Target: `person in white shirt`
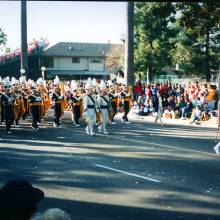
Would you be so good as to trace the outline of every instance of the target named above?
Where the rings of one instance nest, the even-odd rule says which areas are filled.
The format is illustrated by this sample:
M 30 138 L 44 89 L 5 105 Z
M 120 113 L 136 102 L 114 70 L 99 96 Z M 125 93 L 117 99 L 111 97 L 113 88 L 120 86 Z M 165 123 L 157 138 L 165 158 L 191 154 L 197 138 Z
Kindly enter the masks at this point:
M 100 110 L 101 116 L 100 114 L 101 123 L 98 127 L 99 132 L 104 134 L 108 134 L 106 127 L 109 122 L 110 99 L 108 95 L 107 96 L 106 86 L 103 80 L 102 79 L 100 85 L 101 93 L 97 98 L 97 102 Z
M 84 97 L 83 98 L 83 102 L 84 114 L 86 118 L 87 125 L 86 129 L 86 133 L 89 135 L 95 135 L 94 130 L 94 126 L 96 123 L 96 111 L 98 111 L 97 104 L 96 100 L 92 97 L 93 89 L 91 82 L 92 81 L 88 79 L 88 81 L 85 87 L 86 91 L 86 93 Z
M 217 155 L 218 154 L 219 156 L 220 152 L 220 140 L 214 147 L 214 149 Z M 219 134 L 220 120 L 220 101 L 219 99 L 218 106 L 218 132 Z M 217 140 L 218 137 L 218 133 L 216 138 Z
M 155 123 L 156 124 L 159 118 L 160 124 L 160 125 L 164 126 L 165 125 L 162 120 L 162 119 L 161 115 L 162 117 L 163 108 L 162 104 L 162 100 L 160 92 L 158 90 L 157 95 L 158 99 L 157 110 L 157 114 L 155 120 L 154 124 Z

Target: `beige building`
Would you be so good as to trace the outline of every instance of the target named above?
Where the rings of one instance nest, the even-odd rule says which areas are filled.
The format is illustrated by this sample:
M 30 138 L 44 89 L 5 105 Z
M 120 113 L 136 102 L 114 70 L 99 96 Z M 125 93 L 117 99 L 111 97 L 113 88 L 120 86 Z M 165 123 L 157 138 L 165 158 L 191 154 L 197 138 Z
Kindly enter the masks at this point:
M 46 79 L 53 79 L 57 75 L 62 79 L 86 79 L 89 77 L 102 78 L 107 79 L 110 75 L 106 67 L 106 59 L 110 51 L 114 48 L 120 46 L 120 44 L 110 44 L 84 43 L 64 42 L 60 42 L 49 48 L 44 51 L 40 59 L 41 65 L 45 67 L 46 69 L 45 75 Z

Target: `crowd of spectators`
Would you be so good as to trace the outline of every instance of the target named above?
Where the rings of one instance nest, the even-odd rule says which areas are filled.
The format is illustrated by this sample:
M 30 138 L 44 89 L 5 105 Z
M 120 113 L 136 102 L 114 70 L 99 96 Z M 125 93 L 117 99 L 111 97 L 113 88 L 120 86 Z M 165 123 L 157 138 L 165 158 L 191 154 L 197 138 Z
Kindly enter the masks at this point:
M 217 89 L 215 85 L 201 84 L 197 82 L 193 83 L 190 82 L 186 85 L 176 84 L 172 84 L 167 82 L 161 83 L 152 83 L 148 85 L 142 84 L 139 80 L 134 87 L 134 106 L 133 106 L 135 113 L 141 116 L 145 116 L 152 115 L 156 114 L 158 102 L 158 97 L 157 93 L 159 92 L 162 98 L 163 114 L 164 118 L 180 119 L 184 120 L 190 118 L 192 123 L 196 122 L 209 120 L 212 116 L 216 116 L 217 102 Z
M 48 39 L 40 38 L 40 40 L 33 39 L 29 44 L 28 42 L 28 55 L 31 55 L 40 53 L 49 46 L 49 42 Z M 7 62 L 16 60 L 20 58 L 21 54 L 21 48 L 16 48 L 16 49 L 8 53 L 1 55 L 0 56 L 0 64 L 3 64 Z

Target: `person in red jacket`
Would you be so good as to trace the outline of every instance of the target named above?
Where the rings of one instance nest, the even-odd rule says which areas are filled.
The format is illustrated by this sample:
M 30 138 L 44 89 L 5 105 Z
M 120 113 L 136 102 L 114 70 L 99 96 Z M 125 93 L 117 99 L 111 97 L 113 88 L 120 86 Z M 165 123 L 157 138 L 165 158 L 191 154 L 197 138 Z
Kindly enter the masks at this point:
M 137 100 L 140 95 L 141 97 L 142 91 L 142 86 L 140 82 L 137 82 L 134 88 L 134 100 L 136 101 Z

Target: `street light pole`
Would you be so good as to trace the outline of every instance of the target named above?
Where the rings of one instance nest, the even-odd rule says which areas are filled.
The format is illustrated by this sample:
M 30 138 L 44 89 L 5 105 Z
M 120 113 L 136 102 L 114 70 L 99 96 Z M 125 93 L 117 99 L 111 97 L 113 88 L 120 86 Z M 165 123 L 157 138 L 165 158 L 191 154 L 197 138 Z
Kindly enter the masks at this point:
M 28 78 L 28 62 L 27 45 L 27 21 L 26 4 L 26 0 L 21 0 L 21 69 L 24 69 L 26 74 L 26 78 Z
M 126 26 L 125 45 L 125 80 L 127 85 L 129 86 L 133 86 L 134 84 L 134 2 L 131 1 L 126 3 Z
M 45 80 L 45 72 L 46 68 L 45 67 L 41 67 L 42 75 L 43 80 Z

